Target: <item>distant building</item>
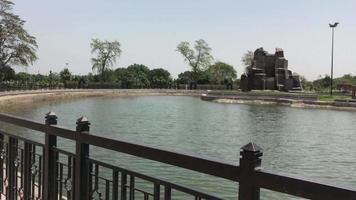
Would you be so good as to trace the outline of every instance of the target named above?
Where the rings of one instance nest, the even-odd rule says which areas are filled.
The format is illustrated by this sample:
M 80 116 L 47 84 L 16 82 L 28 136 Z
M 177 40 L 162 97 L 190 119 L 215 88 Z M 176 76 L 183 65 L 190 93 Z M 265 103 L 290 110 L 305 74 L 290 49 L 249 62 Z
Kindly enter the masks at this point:
M 298 90 L 302 90 L 299 75 L 293 74 L 288 68 L 288 60 L 284 58 L 284 54 L 283 49 L 277 48 L 275 54 L 270 54 L 261 47 L 254 52 L 253 60 L 246 73 L 241 76 L 240 87 L 241 91 L 260 90 L 279 90 L 283 91 Z

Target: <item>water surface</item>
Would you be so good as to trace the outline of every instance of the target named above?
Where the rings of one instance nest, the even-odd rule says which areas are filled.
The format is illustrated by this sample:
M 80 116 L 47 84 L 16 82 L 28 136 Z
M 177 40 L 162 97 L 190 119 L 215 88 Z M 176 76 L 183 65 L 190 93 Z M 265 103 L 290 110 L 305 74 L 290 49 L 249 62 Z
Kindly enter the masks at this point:
M 196 97 L 174 96 L 146 96 L 142 97 L 100 97 L 72 100 L 43 102 L 32 105 L 8 108 L 4 111 L 39 121 L 44 121 L 44 114 L 50 110 L 56 112 L 59 118 L 59 125 L 75 129 L 75 120 L 83 114 L 91 121 L 91 133 L 107 137 L 144 142 L 146 144 L 220 158 L 238 163 L 239 151 L 241 147 L 251 141 L 255 142 L 264 149 L 262 165 L 265 169 L 270 169 L 322 180 L 334 183 L 356 186 L 356 112 L 351 112 L 315 109 L 304 109 L 279 106 L 267 106 L 232 104 L 221 104 L 203 101 Z M 96 149 L 91 155 L 101 160 L 137 170 L 141 172 L 205 191 L 229 199 L 237 198 L 238 185 L 224 180 L 144 160 Z M 295 199 L 288 196 L 262 190 L 262 199 Z M 70 144 L 64 141 L 60 143 L 69 148 Z M 37 139 L 43 139 L 40 134 Z

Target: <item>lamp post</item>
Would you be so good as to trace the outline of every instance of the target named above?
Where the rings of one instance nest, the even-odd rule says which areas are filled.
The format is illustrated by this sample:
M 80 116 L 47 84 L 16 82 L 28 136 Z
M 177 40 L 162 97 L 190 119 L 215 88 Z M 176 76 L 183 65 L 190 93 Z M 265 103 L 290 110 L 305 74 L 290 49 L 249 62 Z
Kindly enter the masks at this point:
M 333 85 L 333 62 L 334 46 L 334 28 L 338 26 L 337 25 L 340 23 L 336 22 L 334 24 L 330 24 L 329 22 L 329 26 L 332 30 L 332 42 L 331 57 L 331 80 L 330 89 L 330 93 L 331 97 L 333 95 L 332 91 Z

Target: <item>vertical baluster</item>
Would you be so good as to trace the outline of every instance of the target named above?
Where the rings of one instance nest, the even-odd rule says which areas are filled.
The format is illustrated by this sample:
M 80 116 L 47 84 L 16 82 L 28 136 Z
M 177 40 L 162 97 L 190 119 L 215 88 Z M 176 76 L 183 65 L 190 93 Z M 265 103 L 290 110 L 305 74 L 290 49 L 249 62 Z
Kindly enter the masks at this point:
M 15 183 L 16 177 L 15 168 L 14 164 L 16 155 L 16 139 L 12 137 L 9 137 L 8 155 L 7 164 L 8 181 L 7 194 L 7 198 L 12 200 L 15 199 L 16 199 L 15 192 Z
M 7 152 L 5 150 L 4 139 L 4 135 L 0 133 L 0 152 L 1 156 L 0 161 L 0 193 L 3 193 L 3 189 L 4 183 L 3 185 L 4 179 L 4 164 L 5 154 L 3 153 Z
M 45 158 L 43 159 L 45 160 L 44 165 L 44 193 L 45 199 L 52 200 L 54 200 L 57 195 L 56 193 L 55 195 L 56 187 L 56 178 L 55 174 L 56 170 L 56 159 L 54 156 L 53 149 L 51 149 L 57 145 L 57 136 L 53 135 L 47 131 L 45 131 L 45 150 L 44 154 Z M 52 125 L 56 125 L 57 123 L 57 117 L 55 113 L 54 112 L 50 112 L 46 114 L 45 119 L 45 124 L 49 126 Z
M 32 144 L 25 142 L 24 147 L 24 164 L 23 162 L 24 170 L 24 199 L 30 199 L 31 191 L 31 154 Z
M 126 200 L 127 198 L 127 189 L 126 191 L 127 185 L 126 187 L 127 183 L 127 174 L 124 172 L 122 172 L 121 175 L 121 200 Z
M 25 172 L 24 163 L 25 161 L 24 156 L 25 158 L 24 153 L 24 149 L 20 149 L 21 155 L 21 163 L 22 161 L 21 167 L 20 182 L 21 186 L 20 187 L 22 191 L 22 193 L 24 192 L 25 176 L 24 177 Z M 23 198 L 23 196 L 20 197 Z M 24 144 L 25 146 L 25 141 Z
M 59 185 L 59 189 L 58 196 L 55 198 L 58 199 L 59 197 L 59 200 L 62 200 L 63 190 L 63 183 L 62 185 L 63 181 L 63 164 L 61 163 L 59 163 L 59 178 L 57 184 Z
M 18 172 L 20 164 L 20 160 L 18 159 L 20 159 L 18 153 L 18 140 L 16 139 L 15 145 L 15 149 L 14 152 L 15 150 L 14 157 L 15 155 L 14 165 L 14 169 L 15 167 L 14 172 L 15 170 L 14 175 L 15 173 L 14 180 L 14 188 L 13 186 L 14 194 L 15 198 L 17 199 L 18 195 L 18 187 L 19 189 L 18 182 L 18 178 L 19 178 L 18 176 L 19 172 Z
M 156 183 L 154 183 L 154 200 L 159 200 L 160 198 L 160 185 Z
M 88 192 L 89 184 L 89 178 L 89 160 L 88 162 L 89 156 L 89 144 L 83 143 L 81 137 L 82 134 L 89 134 L 89 127 L 90 123 L 87 118 L 83 117 L 82 117 L 78 119 L 76 123 L 77 125 L 76 129 L 77 133 L 76 140 L 76 159 L 77 159 L 75 167 L 75 199 L 89 199 L 89 190 Z
M 149 194 L 145 192 L 144 193 L 144 200 L 149 200 Z
M 164 199 L 167 200 L 171 200 L 171 187 L 167 186 L 165 186 L 165 190 L 164 195 L 165 196 Z
M 97 164 L 95 164 L 95 170 L 94 174 L 95 180 L 94 185 L 95 183 L 94 190 L 95 191 L 99 191 L 99 165 Z
M 5 146 L 6 151 L 5 162 L 4 160 L 5 164 L 5 178 L 3 178 L 7 181 L 3 182 L 4 183 L 4 187 L 3 189 L 6 197 L 8 197 L 8 191 L 7 187 L 8 183 L 9 173 L 8 167 L 10 167 L 6 164 L 8 164 L 9 147 L 9 143 L 8 142 L 4 144 Z
M 130 175 L 130 200 L 134 200 L 135 198 L 135 177 L 132 175 Z
M 39 167 L 38 174 L 38 195 L 39 199 L 43 198 L 44 194 L 42 189 L 44 185 L 42 184 L 43 180 L 43 158 L 42 156 L 38 156 Z M 54 174 L 51 175 L 54 176 Z M 53 198 L 54 199 L 55 195 Z M 54 190 L 53 191 L 54 193 Z
M 54 156 L 55 162 L 54 160 L 55 172 L 54 176 L 55 182 L 55 194 L 53 195 L 55 199 L 58 199 L 58 196 L 62 197 L 60 196 L 63 194 L 59 195 L 58 191 L 59 193 L 59 184 L 58 180 L 59 174 L 59 163 L 58 165 L 59 159 L 59 153 L 56 151 L 52 150 L 52 156 Z
M 67 179 L 66 178 L 67 184 L 66 188 L 67 192 L 67 196 L 68 200 L 72 199 L 73 196 L 74 198 L 74 188 L 70 188 L 70 190 L 67 189 L 69 189 L 68 186 L 69 182 L 67 181 L 73 181 L 74 179 L 73 173 L 74 169 L 73 170 L 74 163 L 74 159 L 73 161 L 71 160 L 75 158 L 73 158 L 70 156 L 68 156 L 67 161 L 68 166 Z
M 92 194 L 93 188 L 93 178 L 94 174 L 93 169 L 94 164 L 93 163 L 89 163 L 89 184 L 88 182 L 89 189 L 88 187 L 89 195 L 89 200 L 92 200 L 93 199 L 92 195 L 93 196 Z
M 31 184 L 30 183 L 31 187 L 31 195 L 32 199 L 35 199 L 35 193 L 36 189 L 35 191 L 36 174 L 37 173 L 36 171 L 37 169 L 35 168 L 36 162 L 35 153 L 36 155 L 36 146 L 34 145 L 32 145 L 31 154 L 31 168 L 33 167 L 33 169 L 31 169 Z
M 106 200 L 110 200 L 110 184 L 109 180 L 106 180 L 105 187 L 105 198 Z
M 118 200 L 118 186 L 119 188 L 118 184 L 119 185 L 118 183 L 119 179 L 118 181 L 119 177 L 119 172 L 117 170 L 113 170 L 113 176 L 112 174 L 113 180 L 113 184 L 112 199 L 114 200 Z

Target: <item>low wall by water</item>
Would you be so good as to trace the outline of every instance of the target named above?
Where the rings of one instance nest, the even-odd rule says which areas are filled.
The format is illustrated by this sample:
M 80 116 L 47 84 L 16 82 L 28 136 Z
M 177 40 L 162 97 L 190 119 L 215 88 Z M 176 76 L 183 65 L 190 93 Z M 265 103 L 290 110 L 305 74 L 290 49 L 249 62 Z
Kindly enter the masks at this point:
M 345 110 L 356 111 L 356 101 L 348 100 L 338 100 L 333 102 L 319 101 L 317 96 L 313 96 L 309 95 L 305 96 L 301 95 L 291 95 L 289 96 L 284 94 L 280 95 L 273 95 L 269 96 L 265 95 L 232 94 L 225 95 L 227 94 L 207 93 L 209 94 L 203 94 L 201 97 L 202 100 L 211 101 L 219 103 L 234 103 L 249 104 L 272 105 L 270 104 L 277 105 L 285 105 L 293 107 L 310 108 L 324 108 L 341 110 Z
M 326 108 L 342 110 L 352 110 L 356 111 L 356 101 L 352 100 L 337 100 L 333 102 L 318 101 L 317 95 L 300 95 L 284 93 L 279 93 L 268 95 L 264 94 L 252 93 L 247 94 L 238 92 L 230 92 L 226 93 L 212 92 L 207 93 L 207 90 L 185 90 L 163 89 L 64 89 L 60 90 L 38 90 L 22 91 L 0 92 L 0 107 L 9 106 L 20 104 L 45 101 L 51 100 L 68 99 L 92 97 L 109 96 L 115 97 L 116 96 L 194 96 L 201 97 L 202 100 L 218 102 L 219 103 L 232 103 L 255 104 L 268 105 L 272 104 L 281 105 L 287 105 L 292 107 L 319 108 Z
M 61 90 L 40 90 L 18 91 L 4 92 L 0 92 L 0 107 L 26 103 L 37 102 L 52 100 L 64 99 L 83 98 L 89 97 L 110 96 L 145 96 L 154 95 L 158 96 L 162 95 L 167 96 L 199 96 L 205 91 L 199 90 L 182 90 L 160 89 L 63 89 Z

